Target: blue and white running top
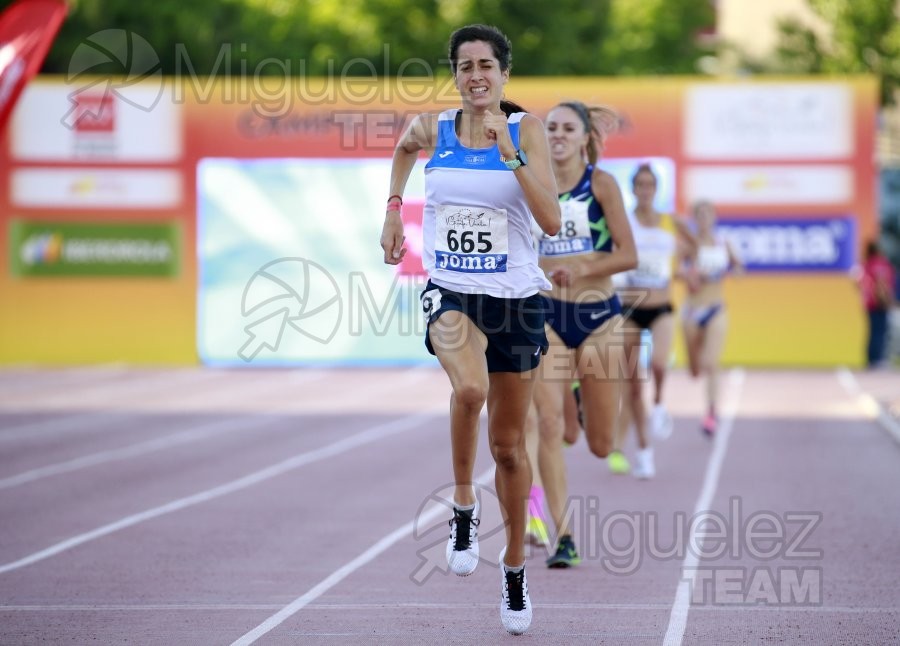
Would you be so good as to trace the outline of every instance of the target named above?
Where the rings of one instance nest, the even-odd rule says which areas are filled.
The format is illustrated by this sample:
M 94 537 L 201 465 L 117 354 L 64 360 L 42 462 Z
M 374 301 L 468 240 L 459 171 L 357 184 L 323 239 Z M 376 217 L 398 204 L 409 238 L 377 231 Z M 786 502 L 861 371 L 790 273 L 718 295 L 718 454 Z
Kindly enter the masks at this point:
M 438 134 L 435 152 L 425 168 L 426 201 L 423 213 L 423 265 L 434 284 L 462 293 L 482 293 L 501 298 L 520 298 L 532 295 L 543 289 L 551 289 L 551 285 L 539 267 L 537 253 L 532 244 L 531 225 L 533 218 L 518 180 L 501 160 L 498 147 L 475 149 L 463 147 L 457 138 L 455 124 L 458 108 L 441 112 L 438 119 Z M 525 113 L 516 113 L 507 118 L 513 144 L 518 148 L 520 122 Z

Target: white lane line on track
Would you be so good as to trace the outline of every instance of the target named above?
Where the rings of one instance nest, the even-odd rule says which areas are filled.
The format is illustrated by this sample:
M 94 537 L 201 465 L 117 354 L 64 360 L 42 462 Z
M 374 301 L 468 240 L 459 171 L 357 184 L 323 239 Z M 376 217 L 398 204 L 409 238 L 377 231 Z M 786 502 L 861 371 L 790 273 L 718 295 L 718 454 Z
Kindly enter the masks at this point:
M 55 388 L 65 386 L 73 382 L 83 382 L 85 378 L 115 378 L 128 372 L 128 367 L 123 364 L 101 364 L 94 366 L 82 366 L 74 368 L 58 369 L 48 369 L 44 367 L 37 367 L 25 370 L 16 368 L 0 370 L 0 389 L 4 395 L 26 390 L 49 386 Z
M 436 504 L 416 518 L 391 532 L 358 556 L 334 572 L 312 588 L 231 644 L 231 646 L 246 646 L 253 643 L 301 610 L 348 576 L 378 556 L 399 541 L 412 534 L 417 526 L 426 525 L 442 513 L 447 513 L 448 508 L 440 504 Z M 493 466 L 475 478 L 475 483 L 485 485 L 494 475 Z
M 233 431 L 254 430 L 288 419 L 289 415 L 261 416 L 244 413 L 234 418 L 209 422 L 182 431 L 124 447 L 102 451 L 57 463 L 36 468 L 11 476 L 0 478 L 0 490 L 6 489 L 35 481 L 44 478 L 59 475 L 110 462 L 132 458 L 202 440 L 212 436 Z M 254 385 L 242 384 L 241 396 L 251 396 L 261 390 L 271 390 L 271 384 L 258 383 Z M 323 378 L 322 376 L 310 373 L 303 379 L 296 379 L 291 382 L 294 385 Z M 140 418 L 139 414 L 123 418 L 123 422 Z
M 166 410 L 175 411 L 185 409 L 197 414 L 203 414 L 215 409 L 213 405 L 226 406 L 242 401 L 254 401 L 256 396 L 289 393 L 294 397 L 299 397 L 302 390 L 298 391 L 299 387 L 310 382 L 319 382 L 331 377 L 333 373 L 327 369 L 318 369 L 308 368 L 277 375 L 269 373 L 247 380 L 245 375 L 253 372 L 240 368 L 232 370 L 220 369 L 213 370 L 223 375 L 224 384 L 212 384 L 212 387 L 205 390 L 182 392 L 168 399 L 165 403 Z
M 694 514 L 710 510 L 713 497 L 714 497 L 739 403 L 745 377 L 744 369 L 736 368 L 729 373 L 729 383 L 728 404 L 725 408 L 715 436 L 713 449 L 708 461 L 702 488 L 694 508 Z M 699 560 L 694 550 L 688 550 L 682 565 L 681 576 L 677 589 L 664 639 L 664 646 L 680 646 L 683 639 L 690 607 L 690 599 Z M 702 523 L 692 523 L 687 545 L 699 545 L 697 529 Z
M 256 430 L 290 418 L 284 415 L 272 416 L 252 416 L 246 415 L 239 419 L 230 418 L 199 425 L 182 432 L 171 434 L 151 440 L 119 448 L 97 452 L 69 460 L 32 469 L 18 474 L 0 479 L 0 490 L 8 489 L 45 478 L 68 473 L 102 464 L 143 456 L 151 453 L 192 443 L 211 437 L 235 431 L 248 430 Z
M 64 474 L 110 462 L 132 458 L 202 440 L 211 436 L 236 430 L 253 430 L 289 418 L 285 414 L 270 418 L 252 419 L 245 413 L 242 419 L 218 420 L 183 431 L 121 448 L 102 451 L 57 463 L 36 468 L 11 476 L 0 478 L 0 491 L 48 477 Z M 381 397 L 385 390 L 401 389 L 409 382 L 421 378 L 421 369 L 413 368 L 391 381 L 382 383 L 381 388 L 373 388 L 374 393 L 354 398 L 354 404 L 369 400 L 364 397 Z M 264 381 L 253 384 L 240 384 L 240 396 L 246 398 L 261 392 L 267 392 L 273 389 L 273 384 Z M 309 382 L 323 379 L 326 374 L 319 372 L 297 374 L 288 384 L 293 387 Z M 234 388 L 227 388 L 217 396 L 224 401 L 235 397 Z M 131 414 L 130 419 L 141 417 Z M 127 421 L 130 417 L 124 417 L 122 421 Z
M 61 604 L 33 605 L 0 605 L 0 612 L 111 612 L 208 611 L 275 611 L 284 608 L 282 604 L 156 604 L 137 605 L 119 604 L 67 605 Z M 897 607 L 800 606 L 767 606 L 761 605 L 747 606 L 739 605 L 731 606 L 722 605 L 718 606 L 699 606 L 693 609 L 699 612 L 719 612 L 726 611 L 738 613 L 752 612 L 791 613 L 865 614 L 896 613 Z M 310 604 L 305 607 L 305 612 L 341 610 L 400 610 L 404 609 L 441 610 L 496 609 L 497 603 L 429 603 L 339 604 Z M 584 603 L 537 603 L 533 604 L 536 609 L 552 609 L 593 611 L 600 610 L 631 610 L 654 611 L 669 610 L 670 604 Z
M 127 421 L 146 414 L 131 412 L 117 408 L 114 403 L 108 410 L 87 412 L 67 413 L 60 416 L 5 428 L 0 433 L 0 443 L 26 438 L 30 439 L 63 431 L 70 432 L 82 432 L 94 430 L 96 422 L 106 426 L 112 426 L 118 421 Z M 190 403 L 195 400 L 209 401 L 216 400 L 225 403 L 253 395 L 262 390 L 274 390 L 270 383 L 250 385 L 243 383 L 221 386 L 216 386 L 215 381 L 226 378 L 225 372 L 210 371 L 206 373 L 192 372 L 188 374 L 192 383 L 182 384 L 183 379 L 176 382 L 178 392 L 166 398 L 180 402 Z M 326 374 L 319 372 L 311 373 L 301 372 L 281 381 L 280 385 L 290 387 L 310 381 L 324 378 Z M 164 391 L 160 388 L 151 388 L 149 392 L 143 391 L 141 398 Z M 194 398 L 185 395 L 198 386 L 202 388 Z M 204 388 L 214 387 L 213 395 Z M 56 409 L 51 408 L 48 412 L 59 414 Z M 203 415 L 206 411 L 196 411 L 196 415 Z M 132 391 L 138 390 L 138 386 L 133 384 Z M 171 414 L 178 413 L 173 408 Z
M 204 373 L 192 370 L 181 373 L 143 375 L 136 379 L 121 383 L 95 385 L 91 388 L 102 390 L 103 397 L 79 397 L 77 401 L 79 406 L 87 402 L 95 402 L 105 410 L 82 410 L 74 413 L 59 405 L 60 396 L 47 400 L 35 402 L 32 407 L 55 416 L 51 418 L 4 428 L 0 434 L 0 443 L 52 434 L 59 431 L 91 429 L 94 420 L 107 424 L 110 419 L 129 419 L 135 414 L 120 408 L 119 398 L 126 394 L 139 394 L 143 397 L 164 393 L 173 390 L 181 392 L 213 380 L 221 378 L 219 374 L 212 372 Z M 9 409 L 1 412 L 13 413 L 20 412 L 15 409 Z
M 183 498 L 137 513 L 70 538 L 44 549 L 12 562 L 0 565 L 0 574 L 26 567 L 81 545 L 137 524 L 239 491 L 281 475 L 302 466 L 325 459 L 384 438 L 421 426 L 439 416 L 436 414 L 421 414 L 380 424 L 369 429 L 320 448 L 295 455 L 283 461 L 237 479 Z
M 855 399 L 857 404 L 867 416 L 875 419 L 892 437 L 900 445 L 900 425 L 879 403 L 874 397 L 864 391 L 853 373 L 846 368 L 841 368 L 836 371 L 836 378 L 849 395 Z
M 102 405 L 114 402 L 126 395 L 138 393 L 144 396 L 185 387 L 192 382 L 202 382 L 219 377 L 219 373 L 197 369 L 183 369 L 185 370 L 141 371 L 132 371 L 123 375 L 130 378 L 107 383 L 88 383 L 73 386 L 67 389 L 52 388 L 52 391 L 64 390 L 60 393 L 52 393 L 45 397 L 37 397 L 25 406 L 30 409 L 36 407 L 49 412 L 67 409 L 72 406 L 82 406 L 88 403 Z M 3 406 L 10 411 L 17 410 L 8 403 Z
M 110 411 L 106 412 L 96 412 L 69 414 L 26 423 L 17 426 L 4 428 L 0 434 L 0 443 L 7 443 L 25 438 L 31 439 L 55 433 L 59 431 L 90 430 L 95 428 L 96 424 L 109 425 L 132 418 L 134 414 L 118 411 Z M 50 411 L 54 414 L 59 415 L 54 411 Z

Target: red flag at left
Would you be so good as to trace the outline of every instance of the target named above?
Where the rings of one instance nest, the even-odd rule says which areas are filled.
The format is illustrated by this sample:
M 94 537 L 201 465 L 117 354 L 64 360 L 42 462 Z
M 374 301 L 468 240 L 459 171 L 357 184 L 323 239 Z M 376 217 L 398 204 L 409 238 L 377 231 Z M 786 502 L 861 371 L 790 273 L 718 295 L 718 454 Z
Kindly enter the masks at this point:
M 67 13 L 67 4 L 62 0 L 17 0 L 0 14 L 0 133 L 4 130 L 7 121 L 17 100 L 28 81 L 37 74 Z

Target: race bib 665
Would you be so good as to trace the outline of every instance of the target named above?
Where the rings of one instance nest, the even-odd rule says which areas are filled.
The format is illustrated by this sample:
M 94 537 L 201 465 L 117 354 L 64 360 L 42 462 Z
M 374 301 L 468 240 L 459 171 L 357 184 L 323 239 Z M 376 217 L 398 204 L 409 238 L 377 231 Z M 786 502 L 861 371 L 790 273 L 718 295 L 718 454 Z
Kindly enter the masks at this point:
M 436 209 L 436 220 L 434 245 L 436 269 L 467 273 L 494 273 L 506 271 L 508 252 L 508 228 L 507 213 L 505 209 L 494 210 L 489 208 L 451 205 L 439 205 Z

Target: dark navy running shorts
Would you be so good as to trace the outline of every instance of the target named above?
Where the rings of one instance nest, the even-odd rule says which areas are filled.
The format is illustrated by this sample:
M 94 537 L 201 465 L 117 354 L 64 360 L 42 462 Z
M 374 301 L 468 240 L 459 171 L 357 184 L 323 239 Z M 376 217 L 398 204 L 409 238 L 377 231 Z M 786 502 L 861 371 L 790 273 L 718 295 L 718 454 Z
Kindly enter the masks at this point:
M 451 310 L 460 311 L 469 318 L 487 337 L 486 355 L 488 372 L 526 372 L 538 367 L 541 356 L 547 352 L 548 343 L 544 327 L 544 309 L 541 295 L 537 293 L 529 297 L 506 299 L 483 294 L 465 294 L 438 286 L 429 280 L 420 298 L 428 328 L 443 313 Z M 430 354 L 435 355 L 428 330 L 426 330 L 425 345 Z M 462 338 L 461 343 L 468 342 Z
M 612 318 L 622 312 L 622 308 L 618 295 L 614 295 L 608 300 L 588 302 L 575 302 L 561 301 L 544 295 L 546 322 L 567 346 L 572 349 L 579 348 L 588 336 Z

